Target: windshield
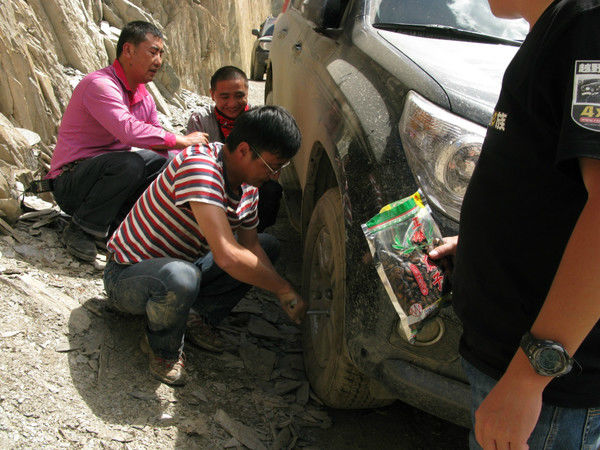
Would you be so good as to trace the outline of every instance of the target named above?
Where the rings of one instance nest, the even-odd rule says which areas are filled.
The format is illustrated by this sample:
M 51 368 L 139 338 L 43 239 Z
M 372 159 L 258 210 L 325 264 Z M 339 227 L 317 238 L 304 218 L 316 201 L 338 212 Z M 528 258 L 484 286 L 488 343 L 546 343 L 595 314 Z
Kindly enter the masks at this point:
M 449 27 L 476 33 L 517 41 L 522 41 L 527 33 L 530 25 L 524 20 L 514 20 L 500 19 L 494 16 L 489 7 L 488 0 L 374 0 L 371 18 L 374 26 L 378 24 L 392 24 L 432 26 L 432 31 L 437 27 Z
M 274 23 L 273 25 L 269 25 L 269 26 L 265 28 L 262 34 L 262 36 L 272 36 L 274 31 Z

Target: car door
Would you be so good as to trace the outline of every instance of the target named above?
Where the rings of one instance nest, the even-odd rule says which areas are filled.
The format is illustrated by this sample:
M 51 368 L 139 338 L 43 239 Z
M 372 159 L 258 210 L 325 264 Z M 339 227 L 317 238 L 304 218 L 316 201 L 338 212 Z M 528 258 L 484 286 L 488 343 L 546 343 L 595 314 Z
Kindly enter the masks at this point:
M 296 92 L 305 88 L 302 66 L 300 64 L 301 44 L 307 31 L 306 23 L 298 8 L 302 4 L 302 0 L 294 0 L 285 12 L 279 16 L 275 26 L 271 48 L 270 57 L 272 61 L 273 99 L 269 103 L 284 105 L 294 115 Z
M 303 191 L 307 178 L 307 171 L 311 169 L 309 163 L 313 145 L 317 142 L 321 142 L 330 136 L 323 136 L 323 124 L 332 115 L 330 111 L 333 106 L 334 92 L 337 88 L 327 68 L 330 61 L 340 49 L 339 40 L 341 33 L 334 31 L 339 25 L 346 8 L 348 1 L 316 0 L 296 2 L 301 6 L 295 11 L 303 20 L 299 21 L 300 30 L 293 45 L 294 61 L 290 69 L 298 72 L 294 74 L 295 84 L 294 88 L 296 93 L 301 92 L 301 95 L 296 95 L 284 104 L 289 107 L 303 133 L 302 149 L 294 160 L 294 166 Z M 315 24 L 311 19 L 319 9 L 330 11 L 327 29 L 321 24 Z M 330 6 L 335 3 L 335 7 Z

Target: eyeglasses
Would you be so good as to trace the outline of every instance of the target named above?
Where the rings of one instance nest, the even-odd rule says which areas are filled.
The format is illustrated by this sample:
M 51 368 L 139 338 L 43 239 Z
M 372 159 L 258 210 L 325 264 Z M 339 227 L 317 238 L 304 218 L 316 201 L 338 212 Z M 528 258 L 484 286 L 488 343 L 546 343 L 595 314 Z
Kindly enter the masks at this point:
M 264 159 L 259 152 L 257 152 L 255 148 L 252 145 L 248 144 L 249 146 L 252 150 L 261 160 L 268 169 L 270 172 L 272 177 L 273 176 L 278 175 L 281 171 L 283 169 L 289 165 L 290 161 L 284 163 L 281 167 L 276 170 L 271 167 Z

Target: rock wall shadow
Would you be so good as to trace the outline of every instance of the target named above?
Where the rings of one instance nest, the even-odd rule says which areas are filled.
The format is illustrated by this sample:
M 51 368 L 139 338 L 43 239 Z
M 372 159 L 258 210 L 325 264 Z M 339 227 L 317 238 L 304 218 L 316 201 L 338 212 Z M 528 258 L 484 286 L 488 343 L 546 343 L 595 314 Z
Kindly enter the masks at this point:
M 139 345 L 145 325 L 143 316 L 124 316 L 106 309 L 105 300 L 94 298 L 88 300 L 79 308 L 72 310 L 69 320 L 69 336 L 61 351 L 68 351 L 68 363 L 73 384 L 81 397 L 103 424 L 97 434 L 106 441 L 129 442 L 148 442 L 148 433 L 154 433 L 151 441 L 157 448 L 177 442 L 177 447 L 192 448 L 205 448 L 210 445 L 202 434 L 206 433 L 203 409 L 207 411 L 213 409 L 209 403 L 199 407 L 200 399 L 206 401 L 199 376 L 182 387 L 172 388 L 154 379 L 149 372 L 147 356 L 142 353 Z M 159 435 L 153 432 L 157 428 L 163 428 Z
M 118 315 L 106 310 L 102 302 L 96 299 L 90 299 L 81 307 L 73 310 L 69 318 L 68 359 L 72 380 L 80 395 L 96 416 L 108 423 L 147 426 L 149 418 L 161 416 L 161 405 L 155 392 L 160 383 L 149 376 L 147 368 L 147 358 L 139 350 L 139 341 L 144 327 L 143 318 L 133 316 L 127 317 Z M 89 317 L 89 325 L 80 322 L 83 312 Z M 96 313 L 89 314 L 89 310 Z

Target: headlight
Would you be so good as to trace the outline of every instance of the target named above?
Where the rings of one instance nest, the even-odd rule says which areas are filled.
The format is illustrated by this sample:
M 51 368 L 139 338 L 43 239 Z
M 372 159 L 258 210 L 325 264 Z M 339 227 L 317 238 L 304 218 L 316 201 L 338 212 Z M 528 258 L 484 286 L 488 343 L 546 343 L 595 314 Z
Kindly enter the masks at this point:
M 479 157 L 486 132 L 485 128 L 455 115 L 437 106 L 411 91 L 407 96 L 399 126 L 400 136 L 409 165 L 420 186 L 430 202 L 452 219 L 459 221 L 461 204 L 469 181 Z
M 271 46 L 271 41 L 260 41 L 258 45 L 262 50 L 269 51 Z

